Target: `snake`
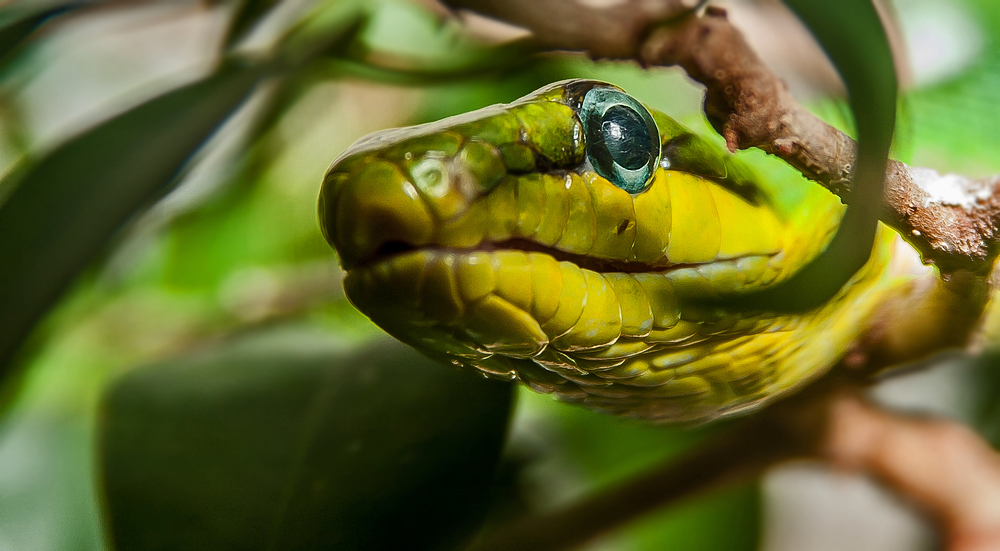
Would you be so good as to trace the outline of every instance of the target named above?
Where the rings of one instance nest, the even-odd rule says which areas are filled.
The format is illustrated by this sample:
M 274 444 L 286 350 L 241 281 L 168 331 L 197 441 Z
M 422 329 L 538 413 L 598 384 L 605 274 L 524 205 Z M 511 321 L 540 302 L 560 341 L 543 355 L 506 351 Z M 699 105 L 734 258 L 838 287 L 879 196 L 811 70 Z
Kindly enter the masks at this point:
M 430 357 L 495 378 L 521 381 L 531 389 L 602 412 L 663 422 L 702 422 L 755 409 L 792 392 L 830 369 L 859 337 L 888 285 L 891 233 L 882 229 L 868 262 L 829 301 L 804 311 L 726 308 L 724 299 L 766 290 L 787 280 L 826 249 L 846 209 L 840 200 L 786 166 L 767 168 L 688 128 L 609 83 L 578 79 L 553 83 L 515 101 L 416 126 L 380 131 L 360 139 L 335 160 L 323 179 L 318 204 L 321 231 L 343 265 L 345 294 L 354 306 L 388 333 Z

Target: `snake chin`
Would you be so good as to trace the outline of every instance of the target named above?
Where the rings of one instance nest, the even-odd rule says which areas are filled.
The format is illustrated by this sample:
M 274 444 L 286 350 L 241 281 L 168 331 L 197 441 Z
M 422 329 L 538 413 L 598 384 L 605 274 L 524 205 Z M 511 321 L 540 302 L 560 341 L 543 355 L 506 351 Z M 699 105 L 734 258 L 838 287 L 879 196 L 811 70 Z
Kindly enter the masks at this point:
M 745 411 L 790 391 L 828 369 L 836 355 L 826 353 L 847 346 L 854 334 L 840 330 L 844 324 L 855 324 L 868 313 L 864 308 L 843 308 L 843 301 L 867 305 L 862 296 L 870 291 L 873 274 L 861 274 L 865 280 L 826 307 L 806 317 L 765 312 L 728 312 L 682 306 L 681 299 L 697 291 L 701 269 L 715 266 L 629 273 L 616 264 L 560 252 L 526 241 L 504 241 L 469 250 L 387 244 L 378 255 L 347 271 L 344 285 L 347 296 L 357 308 L 390 334 L 432 357 L 496 378 L 520 380 L 534 389 L 596 410 L 659 421 L 698 422 Z M 732 273 L 746 273 L 749 267 L 733 262 Z M 767 258 L 753 259 L 766 266 Z

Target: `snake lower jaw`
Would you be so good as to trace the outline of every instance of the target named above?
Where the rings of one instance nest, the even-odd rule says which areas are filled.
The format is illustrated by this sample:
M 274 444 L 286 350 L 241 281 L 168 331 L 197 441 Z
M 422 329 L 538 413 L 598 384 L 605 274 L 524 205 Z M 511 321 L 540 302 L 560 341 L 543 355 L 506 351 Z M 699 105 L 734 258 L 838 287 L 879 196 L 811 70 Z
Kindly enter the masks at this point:
M 714 293 L 708 278 L 726 270 L 739 274 L 748 270 L 744 264 L 752 260 L 766 266 L 771 257 L 743 258 L 715 264 L 654 266 L 642 263 L 607 260 L 564 252 L 523 240 L 510 240 L 473 249 L 457 249 L 389 242 L 379 248 L 377 253 L 347 269 L 345 288 L 350 301 L 379 325 L 409 324 L 417 334 L 434 325 L 458 334 L 469 349 L 521 358 L 534 357 L 549 344 L 566 353 L 594 350 L 615 344 L 619 338 L 644 338 L 655 332 L 662 343 L 688 337 L 671 335 L 681 318 L 681 297 L 708 296 Z M 726 314 L 708 313 L 709 318 Z
M 474 248 L 468 249 L 431 245 L 419 246 L 401 241 L 388 241 L 380 245 L 370 257 L 353 261 L 344 265 L 345 270 L 373 265 L 399 255 L 420 251 L 428 251 L 438 254 L 452 254 L 458 256 L 481 252 L 492 253 L 506 251 L 518 251 L 526 253 L 539 253 L 549 255 L 557 261 L 569 262 L 580 268 L 599 273 L 662 273 L 672 270 L 697 267 L 708 263 L 673 263 L 664 258 L 652 263 L 629 260 L 596 257 L 552 247 L 527 239 L 516 238 L 497 242 L 482 242 Z
M 565 260 L 561 261 L 546 252 L 503 248 L 456 250 L 423 247 L 395 252 L 348 270 L 345 287 L 349 299 L 364 313 L 381 325 L 407 324 L 416 327 L 436 326 L 459 333 L 467 348 L 519 358 L 532 358 L 551 343 L 566 349 L 589 349 L 612 344 L 623 334 L 640 335 L 650 330 L 622 323 L 622 309 L 616 294 L 606 277 L 616 279 L 629 276 L 623 273 L 602 275 Z M 651 313 L 646 306 L 642 317 L 649 318 Z

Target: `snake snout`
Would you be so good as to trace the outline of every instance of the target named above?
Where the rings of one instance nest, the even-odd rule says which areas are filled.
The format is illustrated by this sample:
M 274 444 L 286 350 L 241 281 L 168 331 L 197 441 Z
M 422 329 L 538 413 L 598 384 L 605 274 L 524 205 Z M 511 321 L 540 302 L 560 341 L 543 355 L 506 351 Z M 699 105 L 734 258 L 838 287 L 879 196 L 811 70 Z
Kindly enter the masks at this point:
M 340 254 L 342 263 L 347 269 L 397 253 L 432 244 L 438 228 L 464 216 L 474 202 L 494 188 L 507 173 L 500 150 L 491 144 L 473 139 L 461 141 L 457 139 L 443 147 L 441 135 L 403 141 L 395 148 L 375 156 L 349 156 L 332 167 L 326 177 L 320 197 L 320 216 L 325 236 Z M 430 148 L 424 142 L 433 137 Z
M 339 253 L 342 264 L 346 270 L 371 261 L 379 257 L 428 244 L 433 236 L 435 224 L 432 214 L 418 195 L 413 185 L 395 164 L 383 161 L 376 161 L 366 166 L 356 173 L 338 173 L 336 165 L 327 176 L 320 199 L 320 221 L 328 241 Z

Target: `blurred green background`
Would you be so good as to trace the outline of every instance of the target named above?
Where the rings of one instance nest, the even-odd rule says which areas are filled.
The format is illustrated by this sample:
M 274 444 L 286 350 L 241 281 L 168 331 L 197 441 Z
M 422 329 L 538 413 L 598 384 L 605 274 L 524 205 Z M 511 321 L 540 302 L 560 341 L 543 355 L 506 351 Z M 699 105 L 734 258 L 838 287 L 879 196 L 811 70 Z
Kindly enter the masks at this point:
M 70 273 L 66 293 L 38 295 L 53 304 L 13 358 L 16 377 L 5 382 L 0 430 L 0 550 L 149 549 L 447 547 L 471 532 L 483 514 L 495 522 L 528 511 L 544 510 L 613 483 L 692 445 L 711 429 L 658 427 L 599 415 L 520 390 L 507 428 L 508 388 L 427 367 L 427 379 L 411 377 L 411 359 L 388 343 L 364 348 L 380 332 L 344 300 L 336 257 L 318 231 L 314 205 L 323 173 L 335 157 L 361 135 L 382 128 L 423 122 L 519 97 L 551 81 L 582 76 L 612 81 L 647 103 L 695 127 L 708 129 L 700 113 L 701 90 L 675 69 L 642 70 L 633 64 L 590 61 L 575 55 L 534 56 L 518 42 L 490 43 L 406 0 L 302 2 L 95 3 L 84 6 L 17 2 L 0 10 L 0 219 L 15 205 L 34 205 L 29 186 L 59 205 L 36 210 L 0 238 L 33 253 L 55 275 Z M 910 47 L 895 156 L 912 164 L 977 176 L 999 172 L 1000 6 L 990 0 L 900 0 L 891 6 L 900 48 Z M 707 495 L 653 515 L 587 548 L 597 550 L 758 549 L 767 510 L 758 484 Z M 783 58 L 766 38 L 795 24 L 777 3 L 763 1 L 734 3 L 732 14 L 764 56 L 824 118 L 843 125 L 846 110 L 819 57 Z M 80 259 L 46 248 L 42 228 L 90 253 Z M 353 530 L 404 534 L 384 541 L 342 539 Z M 960 371 L 981 388 L 989 388 L 989 369 Z M 345 479 L 342 473 L 363 464 L 371 469 Z M 378 449 L 375 433 L 400 446 Z M 381 399 L 387 414 L 367 413 Z M 90 177 L 103 185 L 72 187 Z

